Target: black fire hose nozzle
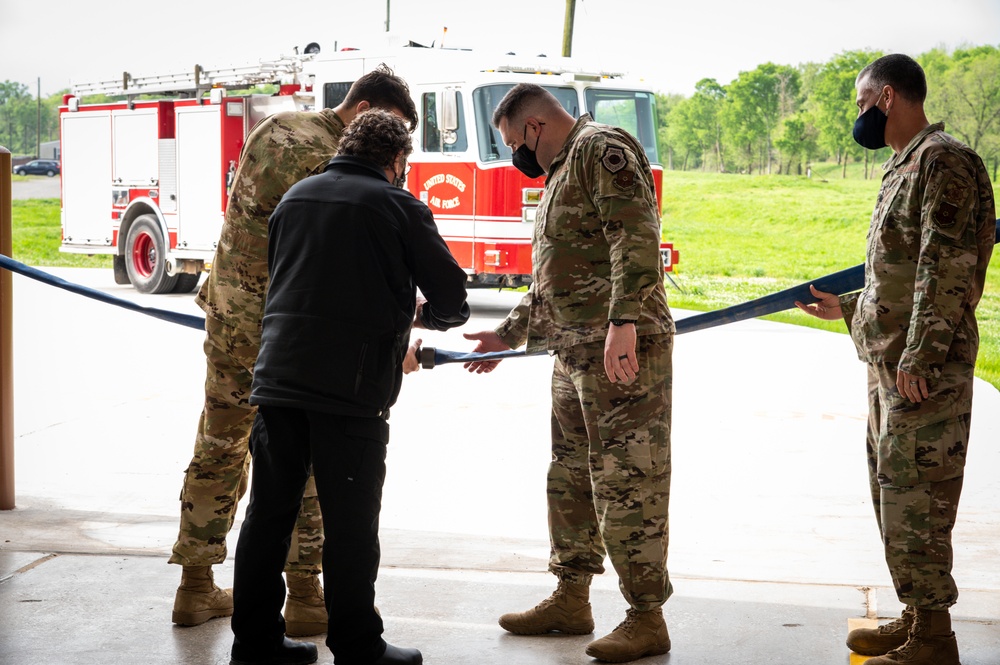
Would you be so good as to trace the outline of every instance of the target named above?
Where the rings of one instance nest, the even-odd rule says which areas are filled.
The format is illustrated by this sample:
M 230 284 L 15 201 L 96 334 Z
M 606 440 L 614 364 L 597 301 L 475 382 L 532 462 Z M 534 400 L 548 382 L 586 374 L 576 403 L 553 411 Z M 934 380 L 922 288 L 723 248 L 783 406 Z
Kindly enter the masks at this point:
M 424 347 L 422 346 L 417 348 L 416 355 L 422 369 L 433 369 L 435 366 L 435 347 Z

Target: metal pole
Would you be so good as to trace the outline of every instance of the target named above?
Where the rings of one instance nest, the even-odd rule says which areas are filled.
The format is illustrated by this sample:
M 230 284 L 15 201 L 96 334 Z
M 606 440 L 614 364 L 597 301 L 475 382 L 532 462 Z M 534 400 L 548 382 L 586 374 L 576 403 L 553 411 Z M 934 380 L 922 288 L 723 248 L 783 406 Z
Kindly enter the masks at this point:
M 40 152 L 41 134 L 41 107 L 40 84 L 40 76 L 37 79 L 37 106 L 36 129 L 36 158 L 43 158 Z
M 0 510 L 12 510 L 15 506 L 14 480 L 13 387 L 12 300 L 12 273 L 0 269 Z M 12 208 L 11 204 L 12 160 L 10 151 L 0 145 L 0 253 L 12 257 Z
M 572 51 L 573 28 L 575 13 L 575 0 L 566 0 L 566 9 L 564 27 L 563 48 L 562 53 L 563 57 L 571 57 Z
M 385 29 L 387 33 L 390 32 L 390 4 L 391 0 L 386 0 L 386 14 Z

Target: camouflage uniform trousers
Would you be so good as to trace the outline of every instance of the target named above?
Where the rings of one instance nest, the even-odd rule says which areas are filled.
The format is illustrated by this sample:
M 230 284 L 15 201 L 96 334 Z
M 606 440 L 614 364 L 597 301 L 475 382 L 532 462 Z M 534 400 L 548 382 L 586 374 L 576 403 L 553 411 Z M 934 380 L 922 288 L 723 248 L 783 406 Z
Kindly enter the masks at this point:
M 915 406 L 899 393 L 896 387 L 897 364 L 868 364 L 869 385 L 869 419 L 867 437 L 867 452 L 870 488 L 877 520 L 885 549 L 885 557 L 899 601 L 907 605 L 933 610 L 946 610 L 957 602 L 958 590 L 951 572 L 953 563 L 952 531 L 956 521 L 970 431 L 973 366 L 965 363 L 946 363 L 938 379 L 928 380 L 929 398 Z
M 578 345 L 557 351 L 552 380 L 552 461 L 548 470 L 547 489 L 551 552 L 549 570 L 568 582 L 587 585 L 592 575 L 603 573 L 606 554 L 617 572 L 621 593 L 633 608 L 643 612 L 661 607 L 673 592 L 667 569 L 669 484 L 671 467 L 670 429 L 673 335 L 657 334 L 637 338 L 638 377 L 633 384 L 611 383 L 604 370 L 604 340 Z
M 199 419 L 193 459 L 187 469 L 181 494 L 181 517 L 179 534 L 169 561 L 177 564 L 198 566 L 222 563 L 227 555 L 226 537 L 233 525 L 238 503 L 248 487 L 250 461 L 249 434 L 256 410 L 248 402 L 251 389 L 252 374 L 260 343 L 259 335 L 251 335 L 238 331 L 212 316 L 207 316 L 205 348 L 207 367 L 204 408 Z M 292 539 L 285 571 L 297 575 L 319 574 L 321 570 L 323 536 L 322 521 L 314 478 L 310 475 Z

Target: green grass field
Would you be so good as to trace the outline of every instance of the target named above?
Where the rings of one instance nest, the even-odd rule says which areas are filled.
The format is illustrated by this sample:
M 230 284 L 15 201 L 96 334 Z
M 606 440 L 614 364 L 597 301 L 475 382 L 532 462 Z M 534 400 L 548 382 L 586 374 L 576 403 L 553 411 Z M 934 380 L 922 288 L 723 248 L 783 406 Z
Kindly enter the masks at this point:
M 814 165 L 812 178 L 789 176 L 751 176 L 669 171 L 664 174 L 664 238 L 675 243 L 681 259 L 673 278 L 684 292 L 667 288 L 672 308 L 709 311 L 760 297 L 863 262 L 868 223 L 880 180 L 863 178 L 861 165 L 850 166 L 847 179 L 842 179 L 840 166 Z M 59 253 L 60 235 L 59 200 L 42 199 L 13 201 L 13 258 L 34 266 L 111 267 L 110 255 L 91 256 Z M 1000 389 L 1000 278 L 994 270 L 988 277 L 986 293 L 977 311 L 982 338 L 976 374 Z M 846 333 L 842 322 L 822 322 L 793 309 L 766 318 L 773 320 Z
M 111 268 L 111 255 L 91 255 L 63 253 L 59 251 L 61 240 L 60 211 L 60 201 L 56 199 L 29 199 L 12 201 L 12 248 L 13 258 L 23 263 L 38 267 L 100 267 Z
M 864 262 L 866 236 L 872 208 L 880 184 L 878 179 L 864 180 L 859 164 L 848 170 L 848 179 L 842 179 L 837 165 L 814 167 L 812 178 L 781 176 L 752 176 L 669 171 L 664 173 L 664 239 L 673 242 L 681 257 L 673 278 L 683 292 L 668 287 L 668 299 L 673 308 L 709 311 L 758 298 Z M 981 339 L 976 374 L 1000 389 L 1000 279 L 995 270 L 988 274 L 986 292 L 977 310 Z M 843 322 L 823 322 L 794 309 L 767 317 L 771 320 L 808 326 L 847 334 Z

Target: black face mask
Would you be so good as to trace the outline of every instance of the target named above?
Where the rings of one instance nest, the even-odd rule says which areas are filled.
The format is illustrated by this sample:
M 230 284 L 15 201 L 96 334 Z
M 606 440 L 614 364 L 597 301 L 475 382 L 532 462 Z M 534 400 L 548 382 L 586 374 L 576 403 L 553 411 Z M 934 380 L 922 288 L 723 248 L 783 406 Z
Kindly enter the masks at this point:
M 405 189 L 406 182 L 406 178 L 408 174 L 409 169 L 407 164 L 405 160 L 403 162 L 403 171 L 402 175 L 398 175 L 393 165 L 393 171 L 394 177 L 391 185 L 401 189 Z
M 876 150 L 886 146 L 885 135 L 888 113 L 880 110 L 877 105 L 881 98 L 881 93 L 878 100 L 867 110 L 856 119 L 853 129 L 853 137 L 858 144 L 867 149 Z
M 525 125 L 524 136 L 524 141 L 513 154 L 512 159 L 514 167 L 530 178 L 535 178 L 539 177 L 545 173 L 544 169 L 538 163 L 535 151 L 527 148 L 526 141 L 526 133 L 527 125 Z M 536 151 L 540 138 L 540 127 L 539 133 L 536 139 Z M 539 123 L 540 126 L 545 123 Z

